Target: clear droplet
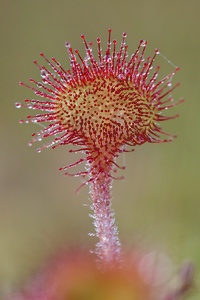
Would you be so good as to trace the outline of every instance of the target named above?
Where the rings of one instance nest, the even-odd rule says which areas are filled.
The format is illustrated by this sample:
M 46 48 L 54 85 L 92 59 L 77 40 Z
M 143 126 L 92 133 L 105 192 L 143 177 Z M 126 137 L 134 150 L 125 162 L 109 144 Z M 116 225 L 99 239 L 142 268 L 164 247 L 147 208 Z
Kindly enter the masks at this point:
M 18 102 L 16 102 L 15 105 L 16 108 L 21 108 L 22 104 Z
M 42 88 L 42 84 L 41 83 L 37 83 L 37 87 L 40 88 Z
M 147 41 L 145 40 L 141 40 L 140 43 L 141 48 L 142 47 L 146 47 L 147 43 Z
M 95 235 L 95 233 L 88 233 L 88 236 L 94 237 Z
M 113 60 L 109 57 L 106 59 L 107 63 L 111 63 L 112 61 Z
M 118 77 L 121 81 L 122 80 L 124 79 L 124 75 L 123 74 L 119 74 Z
M 125 68 L 124 71 L 125 74 L 128 74 L 129 73 L 129 69 L 127 68 Z

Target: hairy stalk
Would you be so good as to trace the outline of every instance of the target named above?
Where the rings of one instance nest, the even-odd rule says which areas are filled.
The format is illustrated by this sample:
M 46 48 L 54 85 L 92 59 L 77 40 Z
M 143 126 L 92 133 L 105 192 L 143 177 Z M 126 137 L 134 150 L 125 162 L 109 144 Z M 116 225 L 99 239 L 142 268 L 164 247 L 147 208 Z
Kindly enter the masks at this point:
M 96 235 L 99 240 L 96 245 L 96 253 L 101 260 L 104 266 L 107 266 L 111 263 L 120 259 L 121 245 L 118 236 L 118 229 L 115 223 L 114 213 L 111 208 L 111 199 L 112 201 L 111 194 L 112 180 L 106 173 L 101 173 L 98 178 L 90 183 L 90 191 L 92 203 L 91 207 L 93 211 L 94 224 Z

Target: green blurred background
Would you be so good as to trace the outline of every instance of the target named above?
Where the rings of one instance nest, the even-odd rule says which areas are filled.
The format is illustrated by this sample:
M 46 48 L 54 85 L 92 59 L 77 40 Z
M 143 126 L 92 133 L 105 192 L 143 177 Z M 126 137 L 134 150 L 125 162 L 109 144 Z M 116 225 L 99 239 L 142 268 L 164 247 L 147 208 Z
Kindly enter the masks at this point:
M 0 158 L 0 290 L 4 291 L 22 282 L 53 254 L 70 245 L 78 244 L 93 247 L 95 240 L 86 234 L 93 231 L 92 221 L 88 216 L 90 209 L 82 204 L 89 204 L 87 187 L 83 188 L 78 196 L 74 192 L 81 180 L 65 176 L 57 169 L 76 160 L 75 154 L 68 154 L 69 147 L 53 150 L 46 150 L 39 154 L 35 150 L 40 144 L 35 145 L 31 148 L 26 145 L 31 138 L 31 133 L 39 129 L 35 124 L 18 124 L 19 119 L 25 117 L 30 111 L 15 108 L 13 103 L 34 97 L 30 90 L 18 86 L 18 81 L 28 82 L 29 77 L 40 79 L 38 69 L 31 63 L 35 59 L 41 60 L 38 53 L 42 51 L 49 57 L 55 56 L 67 69 L 69 64 L 64 43 L 69 40 L 71 45 L 84 53 L 84 48 L 80 36 L 83 32 L 89 40 L 95 42 L 98 35 L 106 42 L 108 27 L 113 29 L 112 37 L 120 41 L 122 32 L 126 30 L 129 53 L 134 52 L 141 38 L 148 40 L 148 54 L 152 54 L 154 49 L 158 47 L 163 54 L 176 65 L 182 67 L 174 79 L 182 84 L 174 93 L 176 100 L 182 97 L 187 101 L 169 112 L 181 114 L 180 118 L 162 124 L 165 131 L 179 135 L 172 143 L 144 145 L 136 148 L 135 153 L 129 153 L 119 159 L 119 163 L 126 161 L 125 180 L 114 182 L 113 193 L 113 204 L 122 242 L 129 247 L 139 244 L 153 250 L 158 249 L 167 253 L 175 265 L 179 265 L 182 261 L 190 259 L 195 262 L 197 270 L 197 282 L 200 274 L 200 193 L 199 173 L 200 133 L 199 117 L 200 103 L 199 99 L 200 75 L 200 0 L 194 0 L 155 0 L 151 1 L 117 0 L 106 1 L 46 0 L 23 1 L 1 0 L 0 18 L 1 58 L 1 78 L 0 135 L 1 139 Z M 166 74 L 174 68 L 160 57 L 159 62 L 162 66 L 162 70 Z M 200 299 L 197 295 L 189 299 Z

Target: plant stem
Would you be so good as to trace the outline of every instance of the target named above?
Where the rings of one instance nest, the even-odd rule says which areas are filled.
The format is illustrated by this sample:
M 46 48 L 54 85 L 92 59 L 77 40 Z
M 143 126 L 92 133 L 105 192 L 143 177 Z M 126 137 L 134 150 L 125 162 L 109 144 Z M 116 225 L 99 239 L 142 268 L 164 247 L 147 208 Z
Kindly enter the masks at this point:
M 98 178 L 90 183 L 90 192 L 92 200 L 92 206 L 94 222 L 93 223 L 95 228 L 97 239 L 98 237 L 99 241 L 96 245 L 96 253 L 99 257 L 104 266 L 108 266 L 110 264 L 115 261 L 115 262 L 120 259 L 121 245 L 118 236 L 118 229 L 115 223 L 114 213 L 111 207 L 111 197 L 112 179 L 106 174 L 103 172 L 99 174 Z

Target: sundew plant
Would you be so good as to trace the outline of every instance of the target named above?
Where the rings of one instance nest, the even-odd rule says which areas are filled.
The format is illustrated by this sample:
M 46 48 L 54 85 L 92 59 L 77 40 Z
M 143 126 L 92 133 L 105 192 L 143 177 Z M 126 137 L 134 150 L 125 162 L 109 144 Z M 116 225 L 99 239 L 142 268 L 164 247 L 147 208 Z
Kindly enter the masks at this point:
M 117 272 L 125 274 L 120 276 L 119 282 L 126 281 L 128 263 L 123 271 L 123 264 L 128 259 L 123 257 L 121 244 L 118 235 L 118 229 L 115 223 L 114 212 L 111 207 L 112 198 L 111 193 L 114 180 L 122 178 L 117 175 L 118 168 L 124 170 L 124 166 L 118 165 L 117 158 L 121 153 L 133 151 L 136 146 L 140 146 L 145 143 L 159 143 L 172 141 L 175 136 L 164 132 L 161 127 L 163 121 L 174 119 L 177 115 L 168 116 L 164 114 L 165 110 L 170 109 L 183 101 L 182 99 L 177 101 L 173 99 L 172 92 L 179 84 L 173 85 L 173 77 L 178 70 L 176 66 L 171 73 L 160 79 L 159 74 L 160 66 L 154 66 L 156 57 L 160 54 L 157 48 L 152 56 L 146 56 L 147 41 L 141 40 L 135 52 L 130 55 L 126 43 L 126 33 L 123 33 L 121 43 L 111 38 L 111 29 L 109 29 L 106 49 L 102 50 L 101 39 L 97 37 L 97 57 L 93 56 L 92 43 L 88 42 L 84 35 L 81 36 L 85 50 L 85 57 L 81 56 L 78 50 L 72 48 L 69 42 L 66 43 L 70 65 L 70 69 L 65 69 L 55 58 L 49 59 L 42 52 L 40 55 L 44 61 L 44 65 L 34 61 L 41 75 L 41 81 L 30 78 L 30 85 L 20 81 L 20 85 L 31 89 L 35 95 L 35 99 L 25 99 L 24 103 L 16 103 L 17 108 L 23 107 L 34 110 L 33 114 L 28 115 L 26 120 L 20 120 L 21 123 L 33 122 L 41 125 L 40 130 L 32 134 L 33 138 L 30 144 L 44 140 L 43 146 L 36 151 L 40 152 L 49 147 L 54 148 L 67 145 L 72 145 L 70 152 L 75 153 L 82 153 L 82 157 L 71 164 L 60 168 L 66 174 L 83 177 L 82 182 L 78 189 L 85 185 L 89 188 L 95 235 L 98 239 L 94 252 L 96 256 L 94 267 L 99 274 L 113 278 Z M 162 299 L 156 296 L 150 287 L 145 287 L 141 283 L 133 288 L 123 286 L 123 290 L 128 291 L 126 295 L 120 298 L 115 298 L 111 287 L 112 298 L 108 297 L 103 294 L 99 298 L 88 292 L 84 298 L 82 293 L 73 298 L 66 288 L 56 288 L 52 291 L 47 293 L 48 287 L 37 299 Z M 183 289 L 184 284 L 190 282 L 191 276 L 188 276 L 182 283 L 176 291 L 163 295 L 163 299 L 178 299 L 187 289 Z M 80 171 L 73 173 L 73 167 L 80 164 Z M 36 299 L 34 291 L 31 298 L 22 297 L 21 299 Z M 135 278 L 134 283 L 138 282 L 137 276 L 129 274 L 129 277 Z M 52 137 L 51 142 L 45 144 L 45 138 Z M 80 260 L 78 269 L 82 265 Z M 73 255 L 72 261 L 76 260 Z

